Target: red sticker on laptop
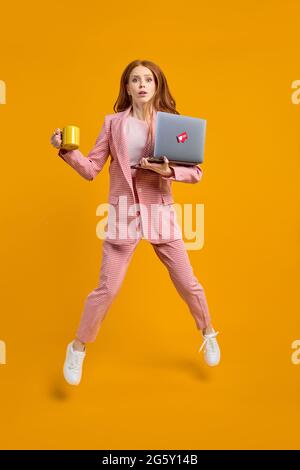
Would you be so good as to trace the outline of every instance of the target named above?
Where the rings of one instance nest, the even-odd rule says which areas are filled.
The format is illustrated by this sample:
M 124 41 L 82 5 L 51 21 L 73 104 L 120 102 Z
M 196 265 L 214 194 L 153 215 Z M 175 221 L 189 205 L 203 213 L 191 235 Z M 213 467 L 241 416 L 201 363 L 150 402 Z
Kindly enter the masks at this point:
M 179 134 L 176 136 L 177 140 L 179 143 L 183 143 L 188 137 L 186 132 L 182 132 L 184 133 Z

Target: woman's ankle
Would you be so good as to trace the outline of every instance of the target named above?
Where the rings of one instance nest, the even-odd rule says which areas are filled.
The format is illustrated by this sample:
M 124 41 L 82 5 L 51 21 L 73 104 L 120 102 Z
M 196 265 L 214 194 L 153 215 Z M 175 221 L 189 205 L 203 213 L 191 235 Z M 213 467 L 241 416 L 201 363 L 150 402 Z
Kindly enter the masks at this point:
M 213 325 L 209 325 L 201 331 L 203 332 L 201 333 L 205 334 L 209 334 L 214 332 L 214 330 L 212 326 Z
M 73 342 L 73 348 L 75 351 L 79 351 L 81 352 L 85 351 L 85 343 L 81 342 L 79 339 L 75 338 L 75 340 Z

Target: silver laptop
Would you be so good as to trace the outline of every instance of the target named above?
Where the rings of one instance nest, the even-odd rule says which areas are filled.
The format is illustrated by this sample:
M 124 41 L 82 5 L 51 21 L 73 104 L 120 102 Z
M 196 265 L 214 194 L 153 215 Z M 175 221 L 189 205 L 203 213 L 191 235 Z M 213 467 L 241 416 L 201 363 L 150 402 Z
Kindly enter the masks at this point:
M 202 163 L 204 158 L 204 149 L 206 130 L 206 120 L 198 118 L 158 111 L 156 118 L 156 129 L 154 151 L 153 159 L 149 158 L 149 162 L 154 161 L 162 162 L 162 156 L 166 155 L 170 163 L 186 165 L 196 165 Z

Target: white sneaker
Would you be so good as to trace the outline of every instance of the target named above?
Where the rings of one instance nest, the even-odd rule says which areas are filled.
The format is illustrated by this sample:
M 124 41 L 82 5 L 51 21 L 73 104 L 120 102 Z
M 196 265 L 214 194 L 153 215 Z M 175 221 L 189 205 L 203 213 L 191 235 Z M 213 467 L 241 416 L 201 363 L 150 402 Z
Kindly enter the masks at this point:
M 67 345 L 66 357 L 64 365 L 63 370 L 64 377 L 67 382 L 72 385 L 77 385 L 80 383 L 82 374 L 82 368 L 83 362 L 87 351 L 75 351 L 73 348 L 73 341 Z
M 201 352 L 204 346 L 204 356 L 206 363 L 210 366 L 215 366 L 219 364 L 220 360 L 220 350 L 216 337 L 219 332 L 215 332 L 214 329 L 212 333 L 210 333 L 202 335 L 204 339 L 204 341 L 201 346 L 198 352 Z

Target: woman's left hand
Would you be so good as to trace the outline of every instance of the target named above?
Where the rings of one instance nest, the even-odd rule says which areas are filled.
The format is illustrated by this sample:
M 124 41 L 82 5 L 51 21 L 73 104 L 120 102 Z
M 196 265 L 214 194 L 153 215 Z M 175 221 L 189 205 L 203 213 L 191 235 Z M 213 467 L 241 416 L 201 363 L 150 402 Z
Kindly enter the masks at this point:
M 164 163 L 160 164 L 161 163 L 154 163 L 148 162 L 148 158 L 142 158 L 140 165 L 141 168 L 149 169 L 158 173 L 163 176 L 167 177 L 172 175 L 173 171 L 169 165 L 169 161 L 166 156 L 163 156 L 164 160 Z

